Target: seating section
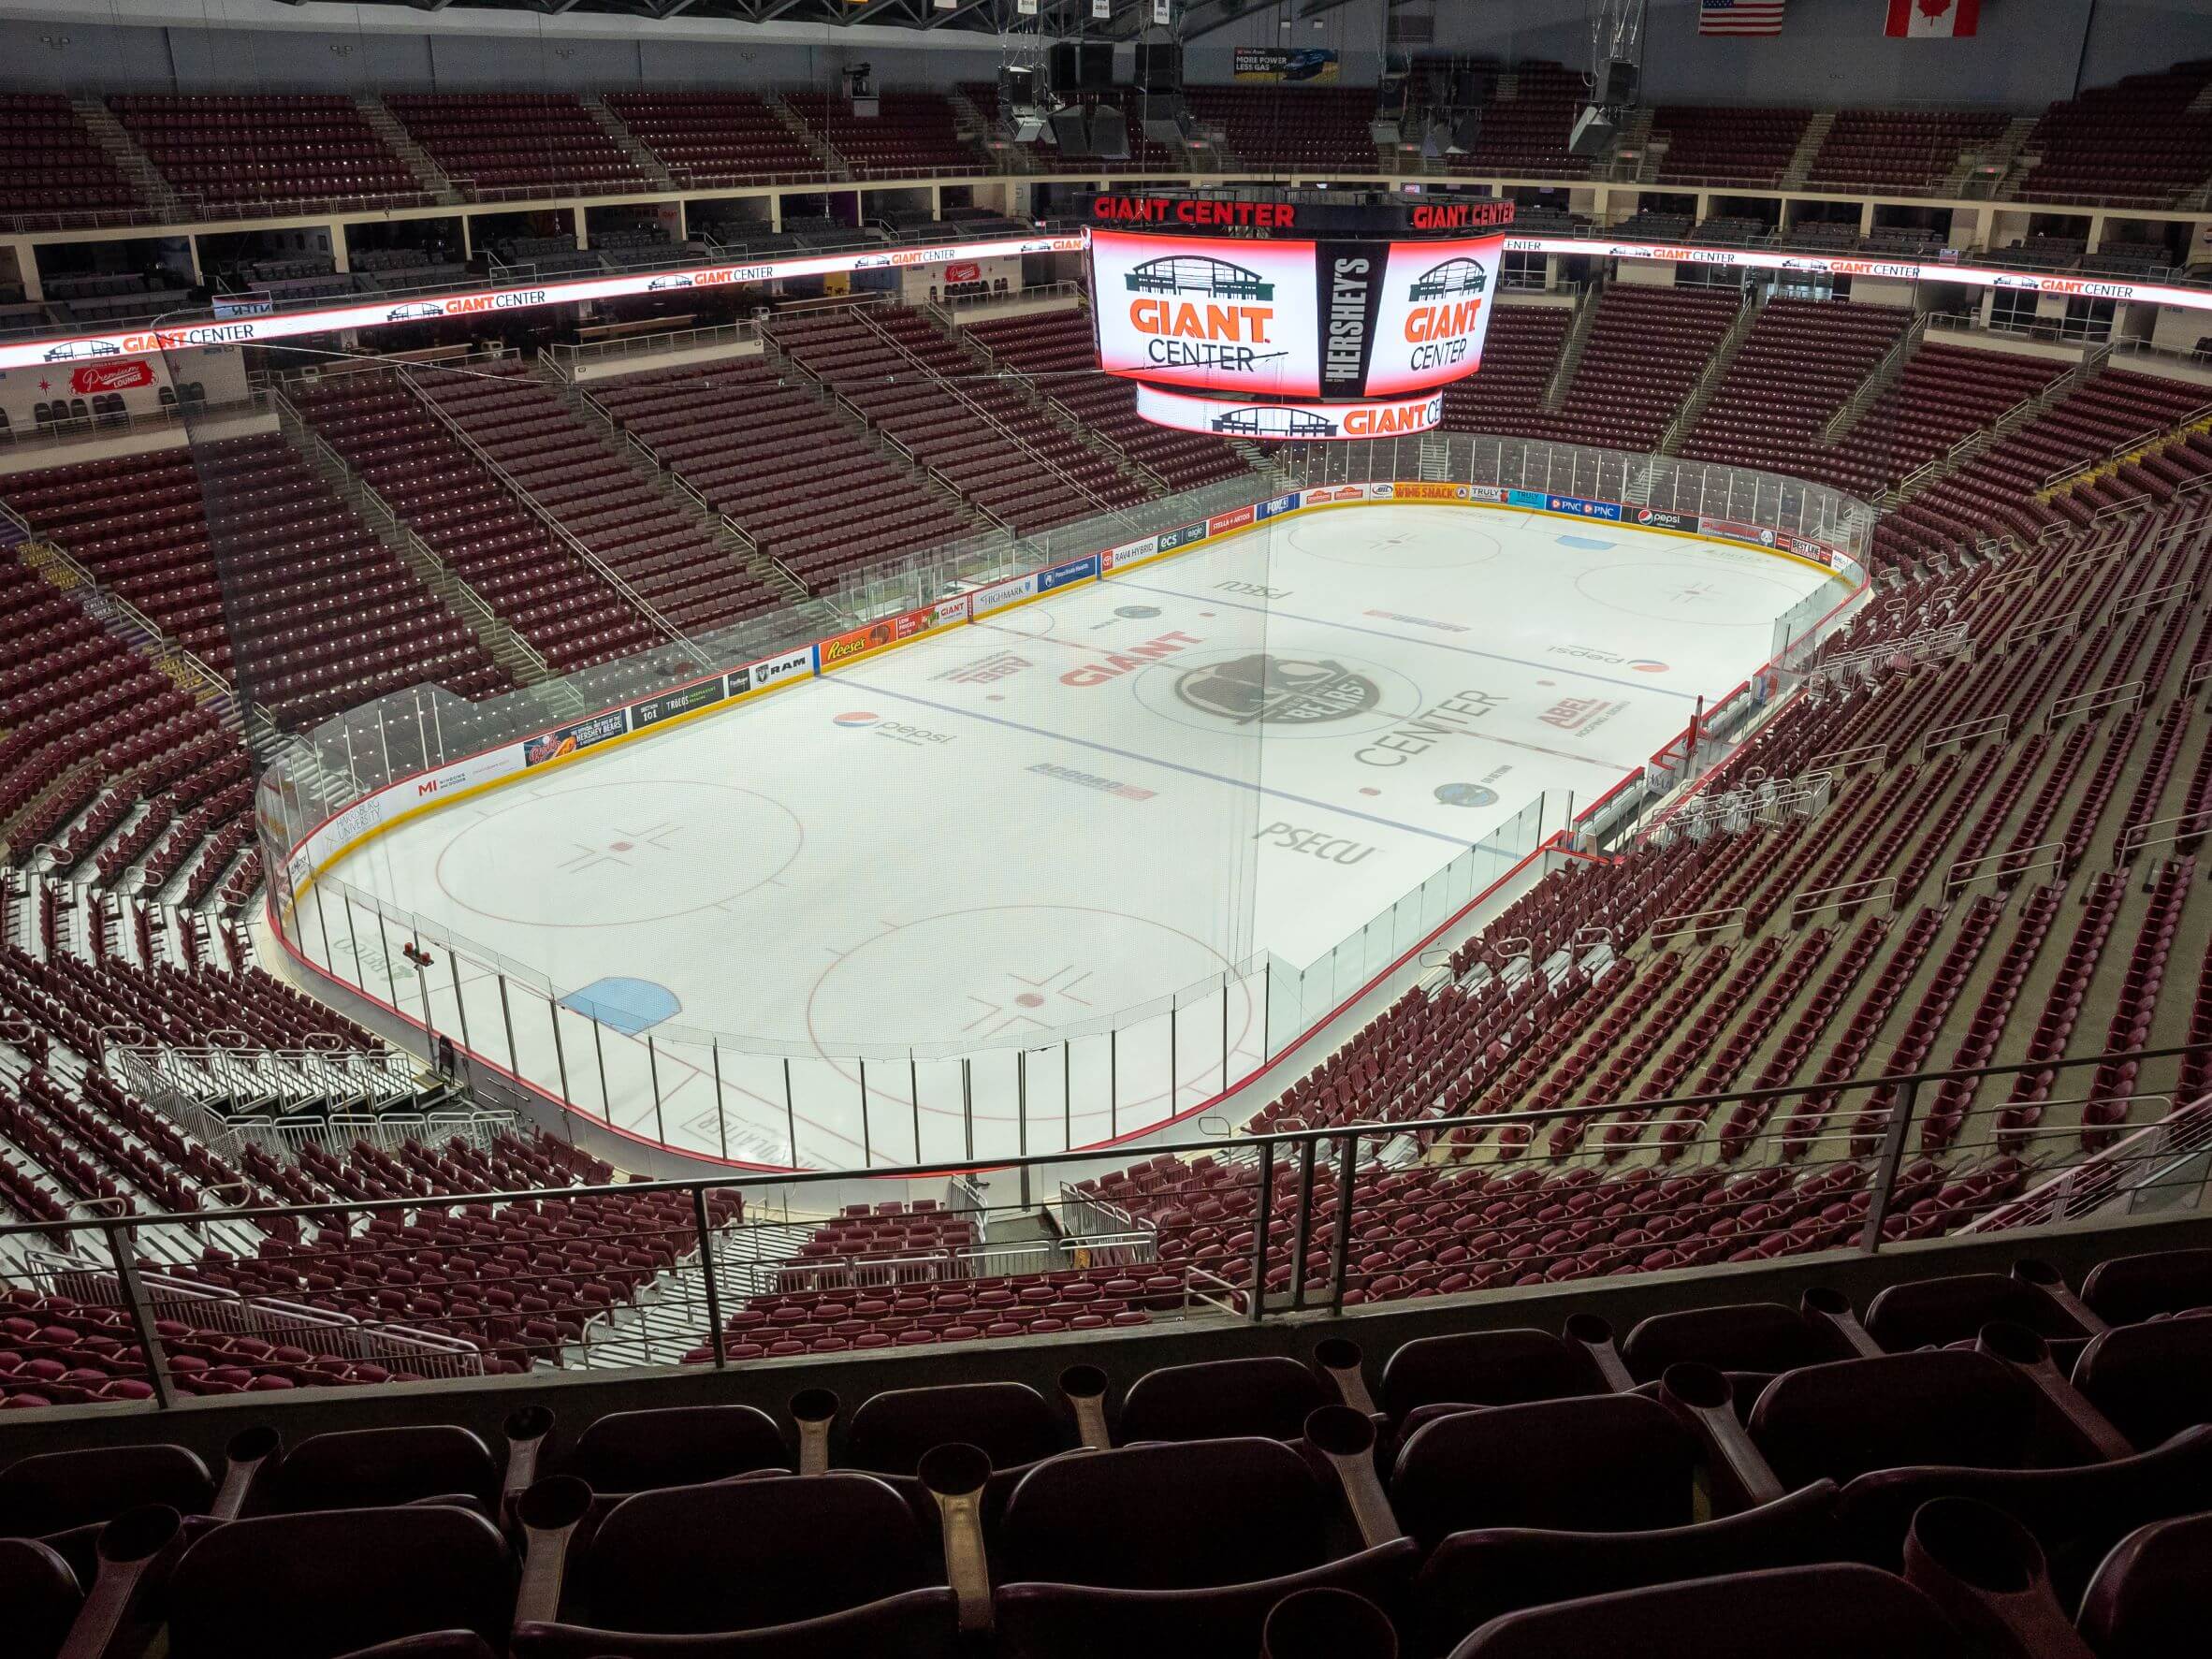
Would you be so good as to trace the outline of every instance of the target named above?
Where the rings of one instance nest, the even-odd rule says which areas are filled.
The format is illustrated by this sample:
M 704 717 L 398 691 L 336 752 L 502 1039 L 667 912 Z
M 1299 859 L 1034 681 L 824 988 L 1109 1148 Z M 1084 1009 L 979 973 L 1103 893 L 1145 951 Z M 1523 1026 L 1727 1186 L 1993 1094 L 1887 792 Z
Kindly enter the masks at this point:
M 1768 470 L 1818 476 L 1823 430 L 1901 339 L 1912 316 L 1901 308 L 1775 298 L 1762 308 L 1712 397 L 1676 452 L 1691 458 L 1719 460 Z
M 1492 313 L 1478 372 L 1446 386 L 1443 422 L 1447 429 L 1516 436 L 1535 435 L 1542 424 L 1544 396 L 1556 369 L 1573 314 L 1566 307 L 1500 303 Z
M 1026 533 L 1140 502 L 1149 492 L 1081 441 L 1072 426 L 1058 425 L 1017 386 L 993 377 L 984 364 L 920 313 L 895 305 L 803 314 L 771 326 L 776 345 L 923 467 L 994 519 Z
M 2212 177 L 2212 113 L 2190 109 L 2212 78 L 2212 62 L 2195 62 L 2164 72 L 2128 76 L 2113 86 L 2089 89 L 2073 101 L 2053 104 L 2039 119 L 2022 152 L 2037 159 L 2026 176 L 2024 194 L 2038 198 L 2080 199 L 2144 207 L 2165 206 L 2192 196 Z
M 1040 394 L 1062 408 L 1081 428 L 1111 443 L 1171 490 L 1181 490 L 1249 473 L 1250 468 L 1227 442 L 1200 434 L 1185 433 L 1142 420 L 1134 411 L 1135 393 L 1125 382 L 1093 372 L 1097 359 L 1090 326 L 1084 312 L 1066 310 L 980 322 L 965 331 L 1000 362 L 1032 380 Z
M 1575 177 L 1588 174 L 1589 161 L 1572 156 L 1568 144 L 1574 122 L 1588 100 L 1583 73 L 1551 61 L 1523 61 L 1512 67 L 1509 80 L 1501 73 L 1494 96 L 1481 108 L 1481 122 L 1474 142 L 1463 154 L 1445 156 L 1446 169 L 1454 173 L 1520 177 Z
M 121 95 L 108 100 L 110 111 L 180 196 L 229 212 L 323 200 L 370 203 L 389 207 L 428 205 L 431 199 L 402 158 L 390 150 L 352 99 L 339 95 Z
M 296 400 L 313 429 L 429 546 L 439 560 L 559 673 L 636 655 L 663 638 L 651 620 L 541 519 L 439 419 L 423 395 L 395 374 L 375 371 L 337 377 L 300 391 Z
M 1085 1363 L 1063 1373 L 1057 1399 L 1010 1377 L 873 1390 L 851 1410 L 820 1387 L 793 1394 L 787 1422 L 748 1404 L 662 1404 L 601 1414 L 535 1404 L 508 1417 L 498 1451 L 423 1402 L 395 1400 L 386 1426 L 297 1433 L 282 1419 L 232 1438 L 216 1467 L 152 1427 L 97 1445 L 29 1448 L 0 1471 L 0 1539 L 49 1573 L 11 1595 L 11 1633 L 38 1659 L 111 1611 L 76 1587 L 129 1561 L 167 1650 L 185 1659 L 336 1659 L 374 1651 L 535 1656 L 711 1649 L 947 1659 L 983 1641 L 1011 1659 L 1107 1659 L 1128 1652 L 1433 1654 L 1479 1659 L 1608 1652 L 1947 1659 L 2004 1630 L 2008 1651 L 2135 1659 L 2187 1651 L 2202 1628 L 2212 1562 L 2211 1323 L 2187 1303 L 2118 1323 L 2049 1268 L 2023 1260 L 2013 1271 L 1896 1281 L 1864 1306 L 1824 1288 L 1796 1304 L 1743 1300 L 1629 1309 L 1623 1331 L 1587 1312 L 1551 1328 L 1468 1319 L 1371 1356 L 1332 1335 L 1305 1357 L 1244 1355 L 1154 1368 L 1129 1378 Z M 17 1290 L 0 1325 L 21 1404 L 41 1388 L 125 1390 L 140 1359 L 109 1309 Z M 210 1391 L 278 1391 L 345 1361 L 206 1332 L 171 1338 L 224 1361 L 186 1372 Z M 2081 1288 L 2117 1269 L 2155 1282 L 2185 1250 L 2105 1260 Z
M 1375 96 L 1369 88 L 1189 85 L 1185 93 L 1192 116 L 1203 126 L 1222 129 L 1225 148 L 1243 170 L 1302 175 L 1369 174 L 1376 171 L 1375 147 L 1369 129 L 1375 118 Z
M 754 357 L 594 382 L 589 395 L 607 415 L 811 592 L 826 591 L 844 575 L 874 561 L 973 534 L 977 522 L 923 482 L 920 474 L 888 461 L 825 403 L 793 384 L 790 370 L 766 357 Z
M 1602 292 L 1579 361 L 1558 409 L 1543 416 L 1530 435 L 1643 452 L 1653 449 L 1740 310 L 1739 296 L 1690 289 L 1657 289 L 1615 282 Z
M 1966 113 L 1848 109 L 1837 112 L 1806 176 L 1809 188 L 1897 195 L 1928 194 L 1948 182 L 1967 154 L 1986 153 L 2003 133 L 2007 119 L 2000 112 Z
M 569 94 L 390 94 L 384 104 L 456 184 L 482 198 L 503 191 L 522 194 L 613 193 L 647 190 L 650 182 L 613 137 L 597 124 L 579 99 Z
M 0 216 L 127 211 L 142 205 L 137 190 L 113 165 L 65 95 L 0 93 Z
M 1717 183 L 1770 186 L 1780 182 L 1804 133 L 1811 112 L 1803 109 L 1746 108 L 1663 106 L 1653 113 L 1652 139 L 1666 143 L 1656 172 L 1660 182 Z
M 692 518 L 665 499 L 604 439 L 604 429 L 573 412 L 548 383 L 526 371 L 517 358 L 490 373 L 431 377 L 421 383 L 425 393 L 539 505 L 552 514 L 642 599 L 679 630 L 694 634 L 733 625 L 774 608 L 779 597 L 715 544 Z
M 952 103 L 939 94 L 915 92 L 883 92 L 878 96 L 878 114 L 866 118 L 853 115 L 849 101 L 815 91 L 788 94 L 783 102 L 861 178 L 973 171 L 982 160 L 980 153 L 961 138 Z
M 233 676 L 287 728 L 301 728 L 386 692 L 431 681 L 473 699 L 508 689 L 511 683 L 473 635 L 277 433 L 20 473 L 0 480 L 0 499 L 61 544 L 96 576 L 222 675 Z
M 2098 514 L 2147 495 L 2170 499 L 2174 488 L 2142 466 L 2123 480 L 2088 482 L 2068 493 L 2039 500 L 2037 492 L 2075 470 L 2141 447 L 2206 409 L 2204 387 L 2150 375 L 2110 370 L 2074 388 L 2021 427 L 1884 519 L 1876 546 L 1892 557 L 1919 556 L 1967 546 L 1995 533 L 2032 543 L 2063 523 L 2088 529 Z
M 822 162 L 762 98 L 744 93 L 621 93 L 608 95 L 607 105 L 635 138 L 649 147 L 675 179 L 691 185 L 741 183 L 784 176 L 819 174 Z

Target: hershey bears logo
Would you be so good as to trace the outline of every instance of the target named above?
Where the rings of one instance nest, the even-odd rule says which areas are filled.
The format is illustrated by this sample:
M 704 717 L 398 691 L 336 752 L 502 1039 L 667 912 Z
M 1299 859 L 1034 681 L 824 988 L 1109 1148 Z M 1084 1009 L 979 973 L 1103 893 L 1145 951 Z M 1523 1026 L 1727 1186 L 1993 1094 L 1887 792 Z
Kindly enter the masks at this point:
M 1240 725 L 1251 723 L 1306 724 L 1345 719 L 1373 709 L 1383 694 L 1375 680 L 1332 660 L 1299 660 L 1259 652 L 1190 669 L 1176 681 L 1176 694 L 1185 705 Z

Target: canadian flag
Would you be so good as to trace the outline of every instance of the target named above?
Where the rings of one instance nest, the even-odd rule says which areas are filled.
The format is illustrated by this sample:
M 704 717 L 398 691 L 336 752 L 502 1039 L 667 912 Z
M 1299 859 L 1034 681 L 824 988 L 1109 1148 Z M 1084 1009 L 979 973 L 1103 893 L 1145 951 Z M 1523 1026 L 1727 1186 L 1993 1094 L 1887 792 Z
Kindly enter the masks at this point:
M 1917 38 L 1971 36 L 1976 35 L 1980 0 L 1889 0 L 1885 30 L 1887 36 Z

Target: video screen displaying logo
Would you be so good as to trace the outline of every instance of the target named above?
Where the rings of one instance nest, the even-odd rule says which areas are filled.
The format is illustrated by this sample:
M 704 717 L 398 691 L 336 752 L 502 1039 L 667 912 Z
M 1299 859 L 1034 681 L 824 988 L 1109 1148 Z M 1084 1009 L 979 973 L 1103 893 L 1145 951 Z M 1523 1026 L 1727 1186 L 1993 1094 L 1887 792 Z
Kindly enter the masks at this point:
M 1259 395 L 1311 395 L 1318 390 L 1313 243 L 1138 235 L 1098 230 L 1091 243 L 1094 310 L 1101 368 L 1110 372 L 1183 386 Z

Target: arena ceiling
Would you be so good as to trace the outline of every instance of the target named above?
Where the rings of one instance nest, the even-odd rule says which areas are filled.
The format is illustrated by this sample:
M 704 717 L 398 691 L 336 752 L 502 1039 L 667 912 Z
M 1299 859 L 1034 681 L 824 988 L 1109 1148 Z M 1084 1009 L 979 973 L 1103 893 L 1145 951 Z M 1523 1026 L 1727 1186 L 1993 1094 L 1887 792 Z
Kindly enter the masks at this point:
M 1041 0 L 1037 17 L 1022 15 L 1016 0 L 957 0 L 947 8 L 931 0 L 360 0 L 365 3 L 430 13 L 487 11 L 545 15 L 607 15 L 655 21 L 674 19 L 720 19 L 751 23 L 781 22 L 846 26 L 856 25 L 998 36 L 1041 33 L 1055 36 L 1135 40 L 1151 26 L 1152 0 L 1111 0 L 1111 18 L 1095 21 L 1089 0 Z M 1351 0 L 1177 0 L 1174 36 L 1192 40 L 1243 18 L 1279 12 L 1299 20 L 1316 18 L 1349 4 Z

